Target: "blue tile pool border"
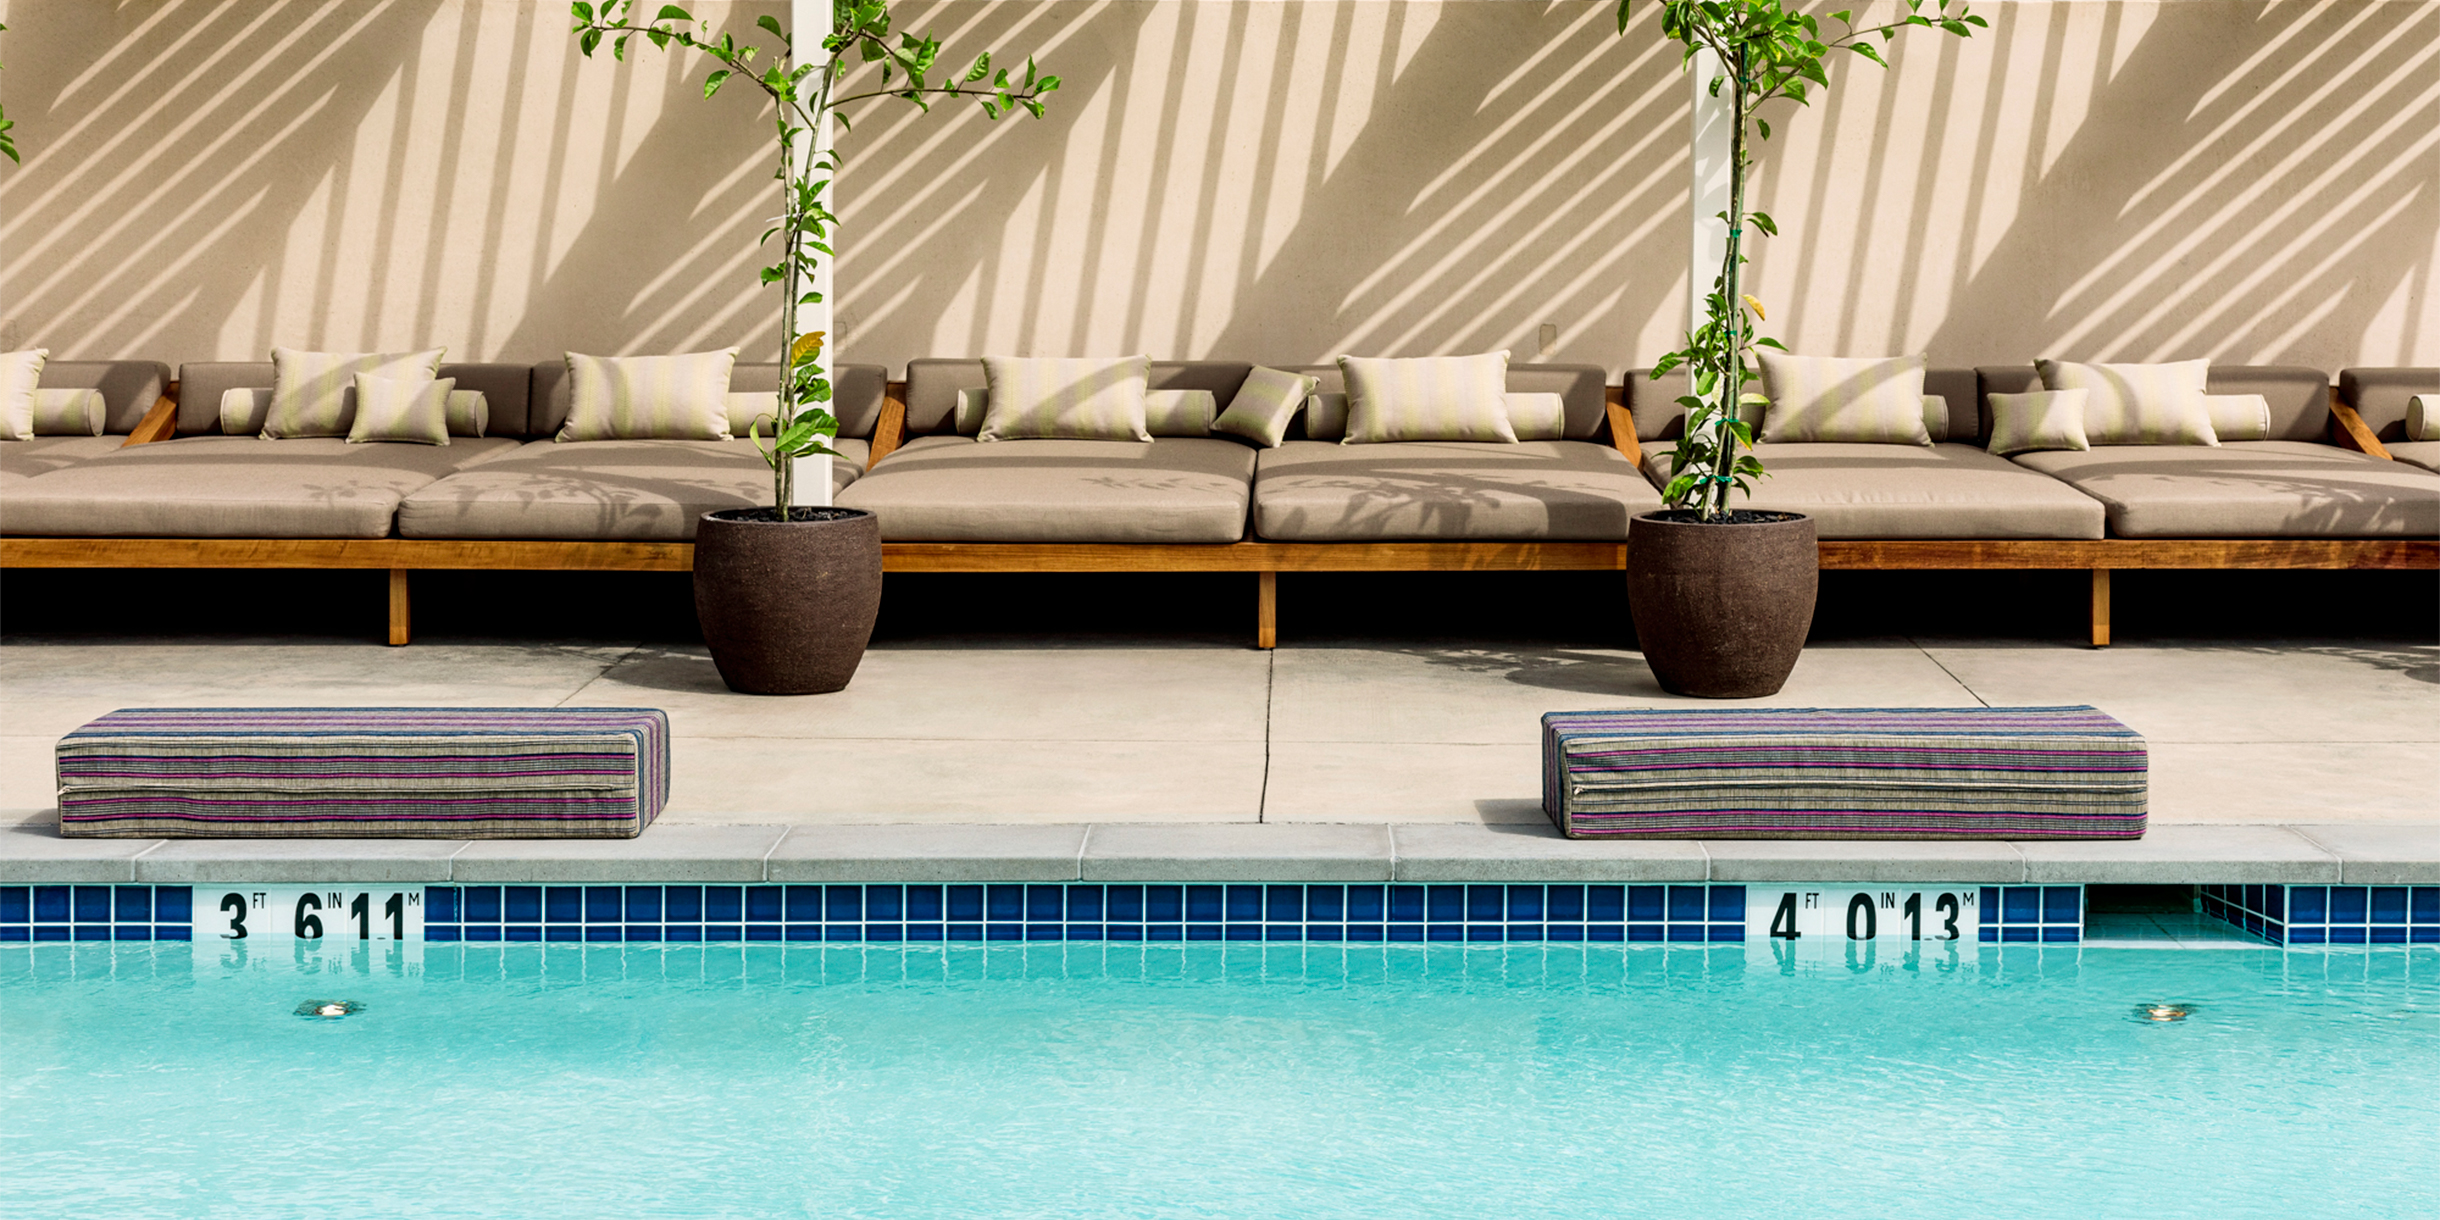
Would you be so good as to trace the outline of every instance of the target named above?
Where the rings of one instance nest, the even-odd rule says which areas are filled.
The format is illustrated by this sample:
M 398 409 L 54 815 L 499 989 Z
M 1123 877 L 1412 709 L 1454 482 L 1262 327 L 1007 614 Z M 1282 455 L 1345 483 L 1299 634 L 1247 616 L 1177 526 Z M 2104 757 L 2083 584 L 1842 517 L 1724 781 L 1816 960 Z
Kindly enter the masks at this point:
M 189 940 L 191 936 L 192 887 L 183 886 L 123 885 L 0 885 L 0 942 L 39 942 Z
M 2199 888 L 2202 912 L 2272 943 L 2287 946 L 2440 944 L 2440 886 L 2259 885 L 2206 885 Z

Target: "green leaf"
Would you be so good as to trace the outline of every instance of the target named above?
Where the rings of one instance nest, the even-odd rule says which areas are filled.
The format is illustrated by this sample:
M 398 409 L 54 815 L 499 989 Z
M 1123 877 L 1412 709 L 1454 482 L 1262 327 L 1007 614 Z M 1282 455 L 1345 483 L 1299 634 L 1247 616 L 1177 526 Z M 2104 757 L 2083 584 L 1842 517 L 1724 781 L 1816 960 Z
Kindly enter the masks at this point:
M 654 19 L 656 22 L 672 20 L 691 23 L 694 19 L 687 11 L 676 5 L 664 5 Z
M 717 70 L 707 76 L 703 90 L 705 98 L 712 98 L 721 86 L 733 73 L 728 70 Z
M 592 5 L 584 0 L 577 0 L 572 5 L 572 12 L 575 18 L 580 22 L 590 23 L 593 19 L 594 11 Z
M 774 15 L 763 14 L 756 20 L 756 25 L 782 40 L 783 45 L 787 44 L 789 37 Z
M 1753 212 L 1748 215 L 1758 228 L 1768 235 L 1776 237 L 1779 232 L 1775 223 L 1767 214 L 1759 212 Z

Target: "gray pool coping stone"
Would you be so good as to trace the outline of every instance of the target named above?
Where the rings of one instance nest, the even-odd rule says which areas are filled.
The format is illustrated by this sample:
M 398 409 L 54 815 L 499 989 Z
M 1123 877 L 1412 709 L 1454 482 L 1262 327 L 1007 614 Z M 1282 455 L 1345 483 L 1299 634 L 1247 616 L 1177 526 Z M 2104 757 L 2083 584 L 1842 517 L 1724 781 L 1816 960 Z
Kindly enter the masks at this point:
M 51 811 L 0 811 L 0 883 L 447 882 L 779 882 L 1174 881 L 1369 882 L 1826 882 L 2440 884 L 2440 823 L 2155 826 L 2144 839 L 2070 842 L 1743 840 L 1568 841 L 1543 825 L 1442 823 L 884 824 L 861 826 L 655 825 L 633 840 L 61 839 Z

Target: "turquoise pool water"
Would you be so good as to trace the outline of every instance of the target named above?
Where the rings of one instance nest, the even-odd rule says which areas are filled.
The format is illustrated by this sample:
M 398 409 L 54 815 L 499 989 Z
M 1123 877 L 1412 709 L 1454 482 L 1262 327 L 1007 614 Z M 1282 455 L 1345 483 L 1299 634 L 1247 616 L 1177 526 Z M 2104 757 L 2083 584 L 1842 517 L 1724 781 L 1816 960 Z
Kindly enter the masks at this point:
M 2440 953 L 1986 949 L 1916 961 L 1780 966 L 1746 947 L 1013 946 L 989 948 L 451 946 L 408 958 L 233 958 L 183 945 L 18 945 L 0 953 L 0 1217 L 686 1216 L 956 1216 L 2383 1217 L 2440 1215 Z M 362 1010 L 333 1021 L 296 1015 L 303 1000 L 353 1000 Z M 2134 1010 L 2154 1000 L 2189 1005 L 2185 1020 L 2156 1024 Z

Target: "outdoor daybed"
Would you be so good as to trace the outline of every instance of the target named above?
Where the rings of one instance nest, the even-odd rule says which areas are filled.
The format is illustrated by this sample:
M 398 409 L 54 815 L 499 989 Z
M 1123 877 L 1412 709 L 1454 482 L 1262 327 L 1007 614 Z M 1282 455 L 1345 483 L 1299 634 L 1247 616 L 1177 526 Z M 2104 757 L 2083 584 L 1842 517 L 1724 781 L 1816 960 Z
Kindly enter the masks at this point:
M 101 434 L 40 434 L 25 440 L 0 440 L 0 534 L 17 532 L 10 513 L 14 491 L 32 478 L 109 454 L 128 444 L 132 435 L 159 406 L 170 383 L 170 367 L 152 361 L 49 361 L 43 366 L 39 384 L 42 389 L 86 389 L 98 391 L 105 400 Z

